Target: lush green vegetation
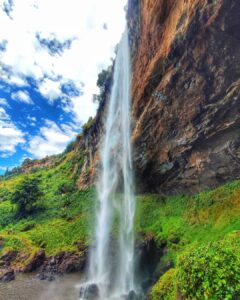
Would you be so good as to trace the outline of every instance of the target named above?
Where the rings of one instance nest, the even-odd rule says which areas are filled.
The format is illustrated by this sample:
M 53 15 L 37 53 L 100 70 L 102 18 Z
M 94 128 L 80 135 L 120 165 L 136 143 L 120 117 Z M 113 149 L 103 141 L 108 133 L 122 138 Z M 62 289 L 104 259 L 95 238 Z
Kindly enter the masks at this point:
M 183 295 L 188 299 L 231 299 L 235 298 L 236 299 L 240 297 L 240 243 L 239 234 L 234 234 L 218 242 L 212 243 L 192 249 L 179 258 L 177 278 L 179 288 Z
M 152 290 L 151 295 L 153 300 L 160 299 L 176 299 L 176 292 L 180 295 L 184 295 L 184 299 L 239 299 L 240 295 L 240 188 L 240 182 L 236 181 L 211 191 L 204 192 L 192 197 L 186 196 L 171 197 L 167 198 L 156 195 L 147 195 L 138 197 L 138 203 L 136 221 L 136 230 L 140 233 L 152 237 L 161 245 L 166 245 L 167 252 L 161 260 L 162 265 L 163 263 L 170 260 L 174 262 L 175 267 L 174 272 L 170 271 L 163 276 L 159 280 Z
M 152 238 L 161 246 L 165 248 L 164 255 L 160 261 L 160 266 L 171 260 L 175 265 L 163 275 L 152 289 L 150 295 L 153 300 L 160 299 L 169 300 L 178 298 L 189 299 L 239 299 L 240 293 L 240 181 L 235 181 L 211 191 L 207 191 L 194 196 L 187 196 L 165 197 L 157 195 L 138 195 L 137 200 L 136 218 L 135 227 L 137 239 Z M 28 174 L 16 174 L 0 179 L 0 253 L 12 250 L 18 250 L 22 253 L 34 253 L 39 249 L 44 249 L 47 255 L 52 255 L 62 251 L 78 251 L 79 244 L 88 244 L 90 235 L 93 228 L 95 195 L 95 189 L 81 190 L 76 188 L 77 181 L 83 163 L 84 153 L 78 152 L 71 148 L 60 157 L 56 157 L 57 162 L 49 167 L 36 168 Z M 29 188 L 29 184 L 37 194 L 37 197 L 30 198 L 30 212 L 28 203 L 24 214 L 19 214 L 19 193 Z
M 86 135 L 87 131 L 95 124 L 96 118 L 89 117 L 88 121 L 87 122 L 83 127 L 83 135 Z
M 155 299 L 162 300 L 169 300 L 176 299 L 176 292 L 177 294 L 176 285 L 176 269 L 175 269 L 172 268 L 167 271 L 153 287 L 150 294 L 151 298 L 155 300 Z
M 16 187 L 11 200 L 13 204 L 16 204 L 17 210 L 19 217 L 25 217 L 32 214 L 35 211 L 41 208 L 41 205 L 39 205 L 39 201 L 41 196 L 43 195 L 39 188 L 39 178 L 35 177 L 31 178 L 32 177 L 25 177 Z
M 3 241 L 3 246 L 0 250 L 1 253 L 14 249 L 24 252 L 34 252 L 39 249 L 44 249 L 48 255 L 57 253 L 62 250 L 77 251 L 77 243 L 87 243 L 92 226 L 89 222 L 94 208 L 95 193 L 94 189 L 85 190 L 77 190 L 76 183 L 82 163 L 82 154 L 73 151 L 65 154 L 58 164 L 52 168 L 40 168 L 29 174 L 18 174 L 0 180 L 0 237 Z M 24 214 L 18 212 L 23 211 L 22 204 L 24 207 Z
M 196 300 L 209 299 L 213 300 L 226 299 L 239 299 L 240 295 L 240 242 L 239 233 L 235 232 L 226 236 L 226 237 L 217 242 L 210 242 L 205 245 L 197 246 L 192 246 L 181 255 L 179 257 L 175 268 L 167 271 L 152 288 L 150 293 L 151 299 L 156 300 L 162 299 L 166 300 L 183 299 Z
M 100 93 L 98 95 L 96 94 L 93 95 L 93 101 L 99 103 L 99 106 L 106 98 L 108 93 L 110 92 L 112 83 L 112 66 L 109 66 L 106 70 L 102 70 L 98 75 L 97 85 L 99 88 Z

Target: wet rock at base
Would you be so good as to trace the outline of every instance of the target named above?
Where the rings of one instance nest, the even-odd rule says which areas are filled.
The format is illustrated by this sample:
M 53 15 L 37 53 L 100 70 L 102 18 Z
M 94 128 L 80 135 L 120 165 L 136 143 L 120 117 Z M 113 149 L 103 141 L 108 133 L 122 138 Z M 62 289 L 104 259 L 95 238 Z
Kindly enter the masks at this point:
M 8 282 L 14 280 L 15 278 L 14 270 L 10 269 L 0 269 L 0 282 Z
M 61 274 L 67 273 L 80 272 L 84 270 L 86 259 L 86 253 L 70 253 L 62 251 L 56 255 L 51 257 L 48 257 L 45 261 L 41 268 L 40 272 L 42 273 Z
M 40 250 L 33 256 L 29 262 L 22 270 L 25 273 L 32 272 L 39 268 L 44 263 L 45 259 L 45 252 L 42 250 Z
M 42 281 L 48 281 L 50 282 L 55 280 L 55 276 L 51 274 L 43 273 L 39 273 L 38 275 L 37 273 L 37 278 Z
M 0 264 L 1 266 L 5 266 L 6 267 L 11 265 L 11 262 L 15 260 L 18 254 L 18 251 L 9 251 L 5 253 L 0 257 Z
M 133 290 L 131 291 L 130 291 L 128 295 L 123 299 L 127 300 L 141 300 L 143 299 L 142 295 L 138 294 Z
M 83 298 L 89 300 L 95 300 L 99 299 L 99 289 L 97 285 L 98 284 L 89 284 L 89 285 L 85 287 L 85 286 L 80 288 L 80 294 L 79 292 L 80 298 Z
M 130 291 L 126 298 L 126 300 L 137 300 L 137 293 L 136 295 L 135 291 L 131 290 L 133 291 Z

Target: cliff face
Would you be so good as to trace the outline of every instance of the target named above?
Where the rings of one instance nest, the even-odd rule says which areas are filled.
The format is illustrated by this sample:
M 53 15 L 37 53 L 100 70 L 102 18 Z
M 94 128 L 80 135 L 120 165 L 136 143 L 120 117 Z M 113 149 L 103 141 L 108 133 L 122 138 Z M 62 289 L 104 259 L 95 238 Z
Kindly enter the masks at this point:
M 132 62 L 132 124 L 133 128 L 132 141 L 134 151 L 133 155 L 137 190 L 143 192 L 157 192 L 170 194 L 185 193 L 193 193 L 220 185 L 228 181 L 240 178 L 240 34 L 240 2 L 236 0 L 129 0 L 129 6 L 127 14 Z M 100 105 L 94 124 L 76 141 L 73 151 L 81 151 L 84 157 L 77 186 L 82 188 L 94 183 L 99 169 L 99 151 L 103 134 L 109 90 Z
M 133 122 L 133 133 L 132 137 L 137 186 L 139 190 L 169 193 L 195 192 L 221 184 L 240 177 L 240 51 L 240 2 L 236 0 L 152 0 L 140 1 L 130 0 L 129 23 L 133 62 L 133 106 L 132 110 Z

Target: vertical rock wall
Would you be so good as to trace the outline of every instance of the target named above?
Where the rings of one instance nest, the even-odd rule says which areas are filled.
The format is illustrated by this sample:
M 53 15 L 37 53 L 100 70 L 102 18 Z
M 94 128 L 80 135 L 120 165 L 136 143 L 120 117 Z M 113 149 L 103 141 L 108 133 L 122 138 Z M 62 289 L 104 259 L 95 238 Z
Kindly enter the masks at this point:
M 152 0 L 141 1 L 131 0 L 128 15 L 132 48 L 133 68 L 133 130 L 134 160 L 138 190 L 169 193 L 190 193 L 213 187 L 223 183 L 240 177 L 240 45 L 240 2 L 236 0 Z

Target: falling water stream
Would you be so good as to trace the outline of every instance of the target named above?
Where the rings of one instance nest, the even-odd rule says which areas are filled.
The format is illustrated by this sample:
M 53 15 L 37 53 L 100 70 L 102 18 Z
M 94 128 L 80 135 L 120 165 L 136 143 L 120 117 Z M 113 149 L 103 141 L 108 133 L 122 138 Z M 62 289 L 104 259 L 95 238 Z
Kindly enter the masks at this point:
M 102 171 L 99 177 L 98 190 L 98 194 L 99 206 L 97 210 L 96 217 L 95 243 L 90 254 L 89 278 L 81 299 L 89 299 L 89 290 L 94 287 L 99 299 L 103 300 L 112 299 L 127 299 L 128 295 L 135 291 L 134 270 L 134 237 L 133 230 L 135 203 L 133 190 L 132 163 L 130 137 L 130 73 L 130 64 L 129 53 L 128 32 L 125 31 L 118 48 L 114 71 L 113 83 L 106 121 L 105 128 L 105 134 L 102 145 L 101 156 Z M 111 258 L 112 248 L 112 241 L 111 237 L 114 225 L 117 224 L 118 240 L 114 246 L 115 252 L 115 259 Z

